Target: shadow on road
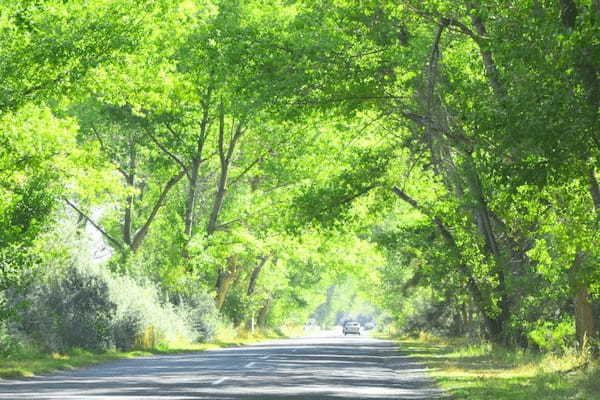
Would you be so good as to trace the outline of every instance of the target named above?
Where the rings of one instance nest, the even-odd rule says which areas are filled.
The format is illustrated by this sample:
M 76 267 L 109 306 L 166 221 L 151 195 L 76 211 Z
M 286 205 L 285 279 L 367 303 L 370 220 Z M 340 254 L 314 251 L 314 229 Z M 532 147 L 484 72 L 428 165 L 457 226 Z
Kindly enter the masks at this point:
M 0 383 L 0 399 L 34 398 L 39 399 L 156 399 L 292 399 L 315 400 L 348 398 L 357 399 L 440 399 L 441 392 L 432 386 L 432 381 L 424 373 L 423 365 L 397 351 L 394 343 L 366 338 L 329 337 L 282 341 L 202 353 L 150 357 L 121 361 L 53 376 Z

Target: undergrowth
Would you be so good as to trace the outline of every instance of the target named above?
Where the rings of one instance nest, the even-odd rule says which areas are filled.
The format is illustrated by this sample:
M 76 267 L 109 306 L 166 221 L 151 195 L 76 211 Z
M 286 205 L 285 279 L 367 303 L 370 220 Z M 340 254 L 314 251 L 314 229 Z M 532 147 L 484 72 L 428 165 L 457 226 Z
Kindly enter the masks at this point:
M 452 399 L 485 400 L 529 400 L 533 399 L 556 400 L 591 400 L 600 399 L 600 363 L 596 360 L 570 352 L 562 354 L 543 353 L 510 349 L 490 344 L 473 344 L 459 340 L 445 340 L 427 335 L 422 335 L 418 339 L 396 338 L 400 345 L 400 349 L 421 360 L 429 367 L 429 371 L 441 387 L 449 391 Z

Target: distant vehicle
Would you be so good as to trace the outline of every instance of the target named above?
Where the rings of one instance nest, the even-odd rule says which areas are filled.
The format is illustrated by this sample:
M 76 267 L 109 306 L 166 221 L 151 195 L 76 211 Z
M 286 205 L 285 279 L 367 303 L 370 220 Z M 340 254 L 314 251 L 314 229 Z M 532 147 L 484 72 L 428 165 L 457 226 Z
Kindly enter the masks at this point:
M 344 324 L 343 329 L 343 333 L 346 337 L 347 334 L 356 334 L 360 335 L 360 324 L 357 322 L 349 321 Z
M 375 328 L 375 324 L 373 322 L 369 322 L 364 325 L 365 330 L 370 330 Z

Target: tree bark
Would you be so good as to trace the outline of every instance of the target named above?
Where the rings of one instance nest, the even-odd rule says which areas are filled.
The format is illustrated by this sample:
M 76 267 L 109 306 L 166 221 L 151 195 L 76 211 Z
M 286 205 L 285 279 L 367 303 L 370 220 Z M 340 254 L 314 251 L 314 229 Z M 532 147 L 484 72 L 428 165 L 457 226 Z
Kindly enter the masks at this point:
M 586 256 L 584 252 L 578 252 L 575 258 L 573 266 L 575 297 L 574 301 L 577 337 L 581 347 L 594 333 L 593 310 L 589 300 L 587 283 L 583 282 L 577 273 Z M 600 104 L 600 82 L 598 66 L 592 62 L 590 57 L 597 49 L 590 43 L 581 46 L 573 56 L 574 65 L 585 90 L 590 108 L 596 112 Z M 572 0 L 560 0 L 561 20 L 563 25 L 570 33 L 577 29 L 577 19 L 579 12 L 576 2 Z M 597 221 L 600 221 L 600 192 L 594 169 L 587 170 L 587 175 L 590 193 L 593 201 Z M 594 0 L 593 4 L 596 11 L 600 15 L 600 2 Z M 598 118 L 594 117 L 595 129 L 597 132 Z
M 579 344 L 582 346 L 589 344 L 590 339 L 594 333 L 594 327 L 593 310 L 592 305 L 589 299 L 589 294 L 586 286 L 582 286 L 576 293 L 574 301 L 575 307 L 576 332 Z
M 130 247 L 132 243 L 132 234 L 133 216 L 132 218 L 134 203 L 134 198 L 133 194 L 129 194 L 126 199 L 126 203 L 123 221 L 123 225 L 122 229 L 123 233 L 123 241 Z M 130 169 L 130 170 L 126 178 L 126 181 L 128 189 L 132 190 L 135 184 L 135 180 L 134 169 Z
M 571 29 L 575 29 L 576 21 L 578 13 L 577 6 L 573 0 L 560 0 L 560 15 L 562 24 Z
M 224 267 L 220 267 L 218 273 L 217 281 L 215 286 L 216 290 L 216 294 L 215 301 L 216 307 L 219 311 L 223 307 L 226 297 L 232 284 L 235 280 L 239 272 L 239 267 L 236 260 L 232 256 L 227 258 L 227 265 Z
M 481 17 L 476 14 L 472 15 L 472 23 L 480 38 L 477 42 L 483 62 L 485 73 L 495 94 L 498 99 L 503 99 L 506 95 L 506 90 L 500 78 L 500 74 L 494 60 L 493 53 L 489 48 L 487 42 L 487 31 Z
M 188 191 L 186 201 L 184 220 L 184 230 L 185 234 L 188 238 L 192 236 L 193 232 L 194 222 L 194 215 L 195 205 L 197 197 L 197 193 L 199 173 L 199 169 L 201 161 L 197 154 L 192 161 L 191 167 L 191 171 L 188 184 Z
M 219 215 L 222 208 L 227 188 L 227 184 L 232 158 L 239 140 L 244 132 L 241 122 L 232 127 L 233 133 L 230 141 L 225 146 L 225 119 L 223 105 L 220 106 L 219 127 L 218 150 L 220 162 L 220 170 L 219 179 L 217 183 L 217 189 L 207 227 L 207 236 L 212 235 L 216 230 Z
M 149 230 L 151 224 L 152 224 L 160 209 L 164 204 L 166 200 L 167 196 L 170 191 L 181 179 L 185 174 L 186 171 L 181 171 L 175 175 L 166 183 L 153 207 L 153 208 L 144 225 L 138 230 L 134 236 L 130 247 L 133 252 L 137 251 L 141 245 L 147 234 Z
M 266 264 L 269 259 L 269 256 L 262 256 L 261 255 L 259 264 L 254 268 L 250 277 L 250 278 L 247 290 L 247 296 L 251 296 L 255 293 L 257 281 L 259 276 L 262 269 Z
M 589 188 L 590 192 L 593 202 L 594 208 L 596 215 L 597 222 L 600 223 L 600 187 L 598 181 L 596 177 L 595 169 L 591 167 L 588 171 L 588 176 Z
M 261 309 L 259 310 L 257 318 L 257 325 L 262 329 L 266 328 L 268 315 L 271 308 L 274 300 L 272 295 L 270 295 Z
M 578 274 L 584 261 L 586 256 L 584 252 L 578 251 L 573 262 L 571 273 L 572 286 L 574 289 L 574 301 L 575 311 L 576 333 L 579 344 L 581 347 L 585 345 L 594 334 L 594 324 L 592 303 L 590 303 L 588 290 L 586 284 L 580 281 Z
M 188 178 L 189 178 L 188 192 L 186 201 L 186 205 L 184 219 L 184 228 L 185 234 L 189 237 L 191 237 L 193 233 L 195 224 L 194 215 L 195 206 L 198 195 L 199 168 L 202 163 L 202 156 L 208 135 L 209 123 L 209 112 L 212 92 L 210 88 L 208 88 L 206 100 L 203 104 L 203 114 L 200 126 L 200 132 L 196 144 L 195 154 L 192 159 L 191 168 L 191 173 Z
M 494 269 L 498 282 L 497 293 L 499 297 L 500 314 L 496 320 L 498 325 L 495 329 L 504 337 L 505 329 L 507 323 L 510 317 L 510 300 L 507 292 L 505 276 L 506 267 L 500 247 L 493 228 L 491 214 L 483 190 L 480 178 L 470 154 L 468 154 L 465 162 L 466 166 L 466 177 L 468 186 L 475 201 L 474 210 L 474 214 L 480 234 L 484 239 L 486 245 L 485 248 L 490 262 L 494 263 Z

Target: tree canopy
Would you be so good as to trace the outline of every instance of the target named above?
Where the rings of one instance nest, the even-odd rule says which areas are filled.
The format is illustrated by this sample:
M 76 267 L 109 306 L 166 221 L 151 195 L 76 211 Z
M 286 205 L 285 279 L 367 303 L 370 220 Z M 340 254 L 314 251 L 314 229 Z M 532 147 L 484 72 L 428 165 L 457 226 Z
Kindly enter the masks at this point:
M 51 281 L 56 232 L 73 229 L 72 242 L 87 236 L 93 248 L 108 248 L 108 259 L 92 261 L 105 271 L 152 287 L 166 305 L 199 304 L 209 297 L 221 317 L 238 326 L 264 327 L 306 323 L 310 317 L 327 326 L 351 311 L 370 309 L 384 323 L 395 323 L 407 331 L 428 330 L 450 335 L 470 335 L 509 345 L 554 347 L 546 338 L 559 329 L 565 342 L 583 344 L 597 336 L 600 325 L 599 167 L 600 153 L 600 3 L 595 0 L 522 1 L 354 1 L 336 0 L 282 1 L 171 0 L 121 1 L 0 0 L 0 301 L 3 320 L 16 317 L 16 304 L 31 281 Z M 77 253 L 76 245 L 64 243 L 63 253 Z

